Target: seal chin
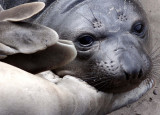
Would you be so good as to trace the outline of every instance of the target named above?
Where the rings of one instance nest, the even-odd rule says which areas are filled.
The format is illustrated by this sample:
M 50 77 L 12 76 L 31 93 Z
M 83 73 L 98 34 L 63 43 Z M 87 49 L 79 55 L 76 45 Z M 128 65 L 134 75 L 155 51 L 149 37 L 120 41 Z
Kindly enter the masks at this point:
M 107 92 L 118 93 L 120 93 L 130 91 L 138 87 L 142 82 L 146 81 L 146 79 L 144 80 L 132 80 L 124 82 L 120 83 L 122 84 L 116 84 L 118 85 L 114 84 L 113 87 L 113 88 L 106 89 Z
M 109 112 L 111 112 L 120 108 L 124 106 L 132 103 L 136 101 L 140 98 L 149 90 L 154 86 L 154 80 L 149 78 L 147 79 L 146 79 L 139 84 L 138 87 L 137 87 L 132 90 L 126 92 L 115 94 L 113 95 L 115 99 L 113 103 L 112 102 L 112 106 Z
M 132 83 L 132 82 L 123 83 L 119 85 L 112 85 L 114 86 L 110 88 L 102 89 L 101 91 L 109 93 L 116 93 L 114 94 L 118 93 L 121 93 L 130 91 L 138 87 L 143 81 L 142 82 L 139 81 L 137 82 Z M 145 81 L 145 80 L 144 79 L 144 81 Z

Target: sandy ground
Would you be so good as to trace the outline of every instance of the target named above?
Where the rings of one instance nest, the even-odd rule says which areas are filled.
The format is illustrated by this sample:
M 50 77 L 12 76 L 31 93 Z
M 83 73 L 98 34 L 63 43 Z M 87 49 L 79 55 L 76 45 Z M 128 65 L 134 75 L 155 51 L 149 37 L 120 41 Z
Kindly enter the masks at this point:
M 155 81 L 155 86 L 145 95 L 138 101 L 121 109 L 111 113 L 107 115 L 160 115 L 160 75 L 159 78 L 154 78 L 156 82 Z M 155 43 L 156 42 L 158 41 L 155 39 L 159 39 L 160 42 L 160 40 L 160 0 L 140 0 L 142 3 L 148 15 L 149 20 L 150 22 L 152 38 L 153 38 Z M 159 41 L 157 45 L 156 43 L 157 48 L 159 46 L 160 48 L 160 43 Z

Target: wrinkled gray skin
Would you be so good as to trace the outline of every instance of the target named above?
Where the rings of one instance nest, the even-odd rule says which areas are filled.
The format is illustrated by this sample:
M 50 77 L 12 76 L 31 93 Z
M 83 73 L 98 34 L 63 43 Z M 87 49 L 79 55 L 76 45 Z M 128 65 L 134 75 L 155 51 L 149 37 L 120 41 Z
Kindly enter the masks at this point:
M 75 45 L 78 52 L 77 58 L 71 63 L 63 67 L 53 70 L 56 74 L 62 77 L 68 74 L 78 77 L 82 79 L 100 91 L 116 93 L 129 91 L 136 87 L 144 80 L 148 77 L 150 72 L 151 66 L 151 61 L 149 56 L 150 48 L 150 44 L 149 27 L 146 15 L 140 4 L 137 0 L 59 0 L 55 1 L 49 0 L 45 0 L 47 6 L 44 11 L 28 21 L 36 23 L 42 24 L 49 27 L 54 29 L 59 35 L 60 39 L 71 40 L 73 41 Z M 35 0 L 17 1 L 7 0 L 1 2 L 4 8 L 8 8 L 27 2 L 31 2 L 35 1 Z M 88 45 L 83 45 L 81 41 L 82 36 L 92 36 L 92 42 Z M 134 27 L 139 23 L 144 26 L 144 30 L 139 34 L 134 31 Z M 37 2 L 42 0 L 36 0 Z

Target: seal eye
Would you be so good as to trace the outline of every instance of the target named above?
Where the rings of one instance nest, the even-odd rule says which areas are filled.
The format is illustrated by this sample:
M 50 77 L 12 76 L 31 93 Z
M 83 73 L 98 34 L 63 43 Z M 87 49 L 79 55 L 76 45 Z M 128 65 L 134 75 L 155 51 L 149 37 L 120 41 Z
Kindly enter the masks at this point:
M 138 33 L 142 33 L 144 29 L 144 26 L 141 24 L 139 24 L 134 27 L 134 31 Z
M 136 23 L 136 25 L 135 23 L 132 29 L 133 33 L 141 37 L 143 37 L 145 34 L 144 30 L 145 30 L 144 24 L 140 23 Z
M 80 36 L 78 39 L 79 44 L 84 47 L 88 47 L 92 45 L 94 41 L 94 38 L 90 35 L 82 35 L 84 36 Z

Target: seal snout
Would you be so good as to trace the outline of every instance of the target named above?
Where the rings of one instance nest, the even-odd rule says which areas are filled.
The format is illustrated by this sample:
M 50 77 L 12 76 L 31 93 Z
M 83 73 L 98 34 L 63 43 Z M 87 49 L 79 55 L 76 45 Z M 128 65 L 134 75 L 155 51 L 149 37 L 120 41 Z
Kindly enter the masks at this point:
M 126 79 L 127 80 L 139 79 L 143 78 L 143 72 L 142 65 L 143 65 L 141 61 L 138 60 L 141 60 L 134 57 L 136 56 L 130 55 L 128 54 L 130 53 L 125 53 L 121 58 L 121 63 L 120 61 L 122 70 L 123 71 Z

